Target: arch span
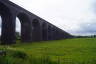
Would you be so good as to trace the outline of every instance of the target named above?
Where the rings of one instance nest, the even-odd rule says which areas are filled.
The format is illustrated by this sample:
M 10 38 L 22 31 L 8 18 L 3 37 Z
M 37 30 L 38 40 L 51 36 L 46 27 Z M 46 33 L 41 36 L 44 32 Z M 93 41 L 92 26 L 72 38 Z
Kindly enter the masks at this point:
M 32 22 L 32 37 L 33 41 L 41 41 L 42 40 L 41 33 L 41 27 L 40 23 L 38 19 L 33 19 Z
M 48 25 L 48 40 L 52 40 L 53 39 L 53 35 L 52 26 L 50 25 Z
M 47 23 L 43 22 L 42 25 L 42 40 L 46 41 L 47 39 L 48 41 L 48 27 Z
M 31 20 L 30 20 L 28 15 L 24 13 L 20 13 L 16 16 L 19 18 L 21 25 L 21 41 L 25 42 L 29 42 L 33 40 L 31 39 L 32 37 L 32 33 L 31 22 L 30 24 Z
M 16 38 L 17 40 L 21 40 L 21 25 L 20 21 L 18 17 L 16 17 L 16 28 L 15 26 Z

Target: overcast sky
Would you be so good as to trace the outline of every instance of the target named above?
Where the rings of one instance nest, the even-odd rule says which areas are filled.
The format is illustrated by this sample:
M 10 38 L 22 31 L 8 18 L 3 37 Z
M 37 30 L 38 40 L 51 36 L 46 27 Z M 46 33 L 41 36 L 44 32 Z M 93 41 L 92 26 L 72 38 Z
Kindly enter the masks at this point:
M 68 32 L 72 34 L 79 35 L 83 35 L 96 34 L 96 0 L 9 0 L 11 1 L 28 10 L 33 13 L 37 15 L 51 23 Z M 20 26 L 17 18 L 17 31 L 21 30 L 20 29 L 19 30 Z

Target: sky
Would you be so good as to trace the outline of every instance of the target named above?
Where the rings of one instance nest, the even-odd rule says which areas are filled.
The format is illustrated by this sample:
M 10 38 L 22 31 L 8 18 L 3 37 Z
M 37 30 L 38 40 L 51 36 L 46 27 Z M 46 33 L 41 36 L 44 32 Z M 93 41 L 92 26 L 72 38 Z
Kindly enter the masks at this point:
M 96 0 L 9 0 L 15 3 L 16 4 L 17 4 L 22 7 L 35 14 L 51 23 L 64 30 L 71 34 L 76 35 L 87 35 L 96 34 Z M 16 30 L 19 31 L 20 31 L 20 23 L 17 17 L 16 22 Z

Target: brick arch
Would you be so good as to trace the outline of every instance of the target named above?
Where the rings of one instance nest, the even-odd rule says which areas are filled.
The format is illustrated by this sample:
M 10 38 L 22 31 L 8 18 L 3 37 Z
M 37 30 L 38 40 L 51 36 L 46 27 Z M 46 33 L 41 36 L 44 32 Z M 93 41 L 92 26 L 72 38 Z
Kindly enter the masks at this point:
M 41 39 L 41 33 L 42 35 L 41 30 L 40 20 L 36 18 L 32 20 L 32 35 L 33 41 L 41 41 L 42 37 Z
M 53 38 L 53 34 L 52 27 L 53 29 L 52 25 L 48 25 L 48 40 L 52 40 Z
M 45 40 L 43 41 L 48 40 L 48 27 L 47 23 L 43 22 L 42 25 L 42 39 Z
M 25 42 L 29 42 L 32 41 L 31 37 L 32 39 L 32 34 L 31 21 L 28 15 L 24 13 L 19 13 L 18 12 L 17 17 L 20 21 L 21 25 L 21 41 Z
M 38 27 L 36 28 L 40 27 L 40 23 L 38 19 L 33 19 L 32 22 L 32 27 L 35 27 L 33 28 Z

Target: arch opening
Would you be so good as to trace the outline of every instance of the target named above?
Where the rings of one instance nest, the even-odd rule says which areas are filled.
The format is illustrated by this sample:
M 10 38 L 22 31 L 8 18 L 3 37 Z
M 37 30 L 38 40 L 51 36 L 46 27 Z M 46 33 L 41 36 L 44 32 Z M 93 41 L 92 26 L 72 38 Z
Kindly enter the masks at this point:
M 33 19 L 32 22 L 32 35 L 33 41 L 41 41 L 42 40 L 41 35 L 41 28 L 40 23 L 38 19 Z
M 39 27 L 40 25 L 39 20 L 37 19 L 33 19 L 32 24 L 33 27 Z
M 48 40 L 52 40 L 52 28 L 49 24 L 48 27 Z
M 21 25 L 20 21 L 18 17 L 16 17 L 16 25 L 15 30 L 16 36 L 16 40 L 21 40 Z
M 2 24 L 2 19 L 0 15 L 0 44 L 1 42 L 1 36 Z
M 28 15 L 24 13 L 19 13 L 17 16 L 17 17 L 20 21 L 21 27 L 21 38 L 20 36 L 21 40 L 21 41 L 25 42 L 29 42 L 32 41 L 32 33 L 31 22 Z
M 42 26 L 42 40 L 48 40 L 48 27 L 46 23 L 43 23 Z

